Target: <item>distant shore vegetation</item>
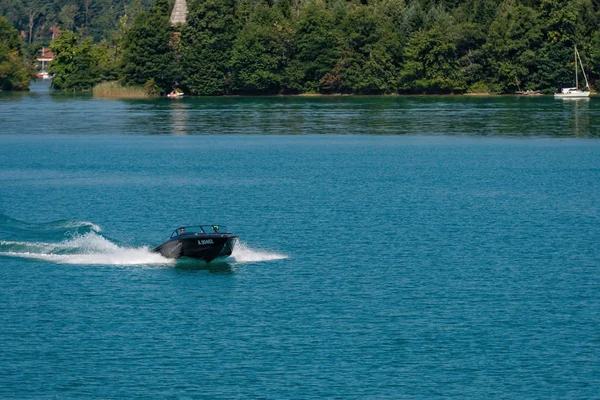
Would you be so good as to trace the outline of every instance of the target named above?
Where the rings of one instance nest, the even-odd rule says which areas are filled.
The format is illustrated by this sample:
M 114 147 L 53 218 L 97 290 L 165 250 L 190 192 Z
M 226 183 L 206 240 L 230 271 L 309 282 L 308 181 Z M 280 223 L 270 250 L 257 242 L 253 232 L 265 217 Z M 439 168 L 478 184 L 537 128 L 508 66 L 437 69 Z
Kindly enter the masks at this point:
M 152 4 L 136 1 L 120 15 L 108 10 L 112 0 L 98 0 L 92 13 L 87 9 L 83 23 L 83 9 L 73 9 L 61 34 L 49 44 L 56 58 L 50 65 L 54 88 L 64 90 L 89 90 L 100 84 L 94 91 L 109 96 L 128 96 L 126 87 L 136 88 L 131 93 L 139 93 L 140 88 L 148 95 L 166 94 L 176 88 L 193 95 L 351 94 L 418 94 L 513 93 L 517 91 L 538 90 L 549 93 L 574 84 L 573 46 L 577 44 L 591 87 L 600 87 L 600 2 L 589 0 L 363 0 L 191 0 L 187 2 L 189 11 L 186 24 L 173 27 L 168 21 L 174 2 L 157 0 Z M 14 49 L 15 43 L 0 46 L 0 65 Z M 102 15 L 112 20 L 103 31 L 99 22 Z
M 33 73 L 33 67 L 23 56 L 21 49 L 21 41 L 17 30 L 4 18 L 0 16 L 0 91 L 23 90 L 27 90 Z
M 110 81 L 106 82 L 101 82 L 93 87 L 93 97 L 116 98 L 147 98 L 153 96 L 146 88 L 134 86 L 123 86 L 117 81 Z

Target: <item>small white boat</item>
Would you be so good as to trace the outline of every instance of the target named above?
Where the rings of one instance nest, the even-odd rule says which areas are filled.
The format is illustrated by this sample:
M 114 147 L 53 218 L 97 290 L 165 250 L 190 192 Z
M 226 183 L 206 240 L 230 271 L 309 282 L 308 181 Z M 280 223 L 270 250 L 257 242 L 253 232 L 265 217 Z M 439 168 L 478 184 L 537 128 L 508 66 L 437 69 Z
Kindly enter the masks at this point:
M 555 96 L 557 98 L 576 98 L 589 97 L 590 95 L 590 91 L 588 90 L 580 90 L 575 87 L 576 88 L 563 88 L 560 93 L 556 93 Z
M 54 78 L 46 71 L 42 71 L 36 74 L 37 77 L 46 80 Z
M 574 49 L 575 57 L 575 87 L 569 88 L 562 88 L 560 93 L 555 93 L 554 97 L 563 99 L 564 98 L 586 98 L 590 96 L 590 89 L 588 81 L 584 71 L 580 56 L 575 45 Z M 578 87 L 578 73 L 577 69 L 578 61 L 581 68 L 582 73 L 584 77 L 586 84 L 585 88 L 581 91 Z
M 173 91 L 166 96 L 170 98 L 174 98 L 183 97 L 184 95 L 184 93 L 180 91 Z

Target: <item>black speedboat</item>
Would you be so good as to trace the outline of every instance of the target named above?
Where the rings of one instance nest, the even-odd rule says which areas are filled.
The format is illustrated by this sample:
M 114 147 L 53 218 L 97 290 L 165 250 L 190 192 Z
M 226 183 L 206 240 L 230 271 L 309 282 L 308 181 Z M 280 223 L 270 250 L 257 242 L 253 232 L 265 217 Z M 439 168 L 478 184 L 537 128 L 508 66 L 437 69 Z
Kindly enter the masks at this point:
M 217 225 L 200 225 L 196 226 L 185 226 L 177 228 L 172 234 L 169 240 L 156 247 L 153 251 L 159 253 L 163 256 L 169 258 L 189 257 L 206 261 L 207 263 L 217 258 L 229 257 L 232 253 L 238 236 L 231 234 L 226 227 Z

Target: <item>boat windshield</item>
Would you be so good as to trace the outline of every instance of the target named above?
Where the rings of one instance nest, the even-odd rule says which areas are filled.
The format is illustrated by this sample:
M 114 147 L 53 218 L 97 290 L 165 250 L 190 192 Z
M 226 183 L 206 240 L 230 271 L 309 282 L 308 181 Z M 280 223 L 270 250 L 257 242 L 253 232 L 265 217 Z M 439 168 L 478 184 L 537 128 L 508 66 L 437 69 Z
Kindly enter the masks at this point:
M 198 226 L 186 226 L 177 228 L 172 234 L 171 237 L 174 237 L 186 234 L 192 234 L 215 233 L 230 233 L 227 227 L 220 225 L 202 225 Z
M 227 227 L 220 225 L 202 225 L 201 227 L 205 233 L 230 233 Z

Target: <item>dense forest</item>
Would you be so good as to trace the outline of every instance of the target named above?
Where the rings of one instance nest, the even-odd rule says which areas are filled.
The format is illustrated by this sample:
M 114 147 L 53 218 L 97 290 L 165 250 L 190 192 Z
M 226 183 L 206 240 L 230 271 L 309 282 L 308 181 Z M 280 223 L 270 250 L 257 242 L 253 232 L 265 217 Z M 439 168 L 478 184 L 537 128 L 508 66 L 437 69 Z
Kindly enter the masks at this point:
M 149 4 L 141 1 L 85 0 L 74 1 L 0 0 L 0 12 L 21 34 L 22 47 L 49 43 L 55 26 L 62 32 L 50 44 L 56 57 L 49 70 L 56 76 L 52 83 L 56 89 L 75 90 L 89 89 L 101 81 L 118 80 L 124 85 L 143 86 L 149 93 L 169 93 L 175 86 L 193 95 L 328 93 L 378 94 L 411 93 L 454 93 L 477 92 L 512 93 L 518 90 L 540 90 L 550 93 L 574 83 L 573 46 L 577 44 L 591 85 L 600 84 L 600 1 L 596 0 L 279 0 L 189 0 L 187 24 L 172 27 L 168 20 L 174 2 L 157 0 Z
M 4 16 L 18 31 L 22 32 L 26 43 L 30 44 L 34 43 L 48 45 L 53 35 L 53 27 L 62 30 L 77 31 L 86 36 L 91 36 L 97 41 L 110 39 L 114 32 L 118 30 L 121 19 L 127 15 L 134 15 L 153 3 L 151 0 L 19 0 L 0 0 L 0 15 Z
M 17 90 L 27 90 L 34 71 L 31 64 L 23 56 L 21 49 L 21 39 L 16 29 L 10 24 L 4 18 L 0 17 L 0 91 Z

